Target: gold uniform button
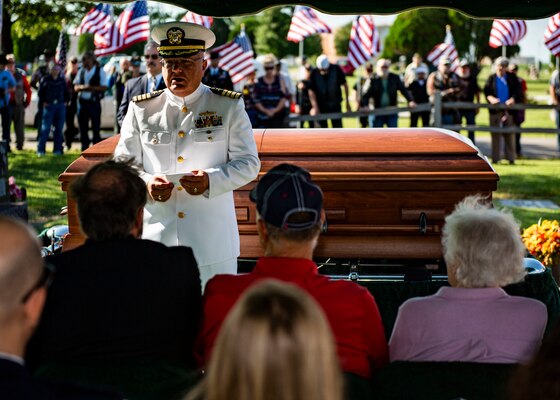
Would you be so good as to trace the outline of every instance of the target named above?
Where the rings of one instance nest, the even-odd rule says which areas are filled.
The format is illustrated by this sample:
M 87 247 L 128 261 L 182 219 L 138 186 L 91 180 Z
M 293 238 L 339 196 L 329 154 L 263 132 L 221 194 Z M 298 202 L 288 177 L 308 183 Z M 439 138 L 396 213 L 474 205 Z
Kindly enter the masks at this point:
M 178 134 L 179 137 L 181 138 L 185 137 L 185 132 L 183 131 L 179 131 Z
M 159 143 L 158 142 L 158 141 L 155 137 L 153 140 L 152 138 L 152 143 L 155 144 Z
M 183 189 L 183 187 L 182 186 L 178 186 L 177 189 L 178 191 L 182 191 Z
M 210 135 L 208 138 L 209 141 L 212 141 L 213 139 Z
M 211 130 L 207 130 L 206 132 L 207 134 L 211 134 L 213 132 Z
M 184 113 L 188 112 L 188 108 L 185 106 L 182 107 L 182 112 Z
M 183 212 L 178 212 L 177 216 L 181 219 L 185 217 L 185 213 Z
M 181 156 L 180 156 L 178 157 L 177 158 L 177 162 L 182 163 L 184 160 L 185 159 Z

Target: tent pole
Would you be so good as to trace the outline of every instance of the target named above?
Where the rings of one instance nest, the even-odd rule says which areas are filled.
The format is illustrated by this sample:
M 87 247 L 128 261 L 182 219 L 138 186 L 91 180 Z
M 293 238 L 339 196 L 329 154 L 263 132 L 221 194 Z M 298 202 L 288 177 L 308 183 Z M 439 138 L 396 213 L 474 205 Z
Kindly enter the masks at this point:
M 502 57 L 506 58 L 506 47 L 504 44 L 502 47 Z

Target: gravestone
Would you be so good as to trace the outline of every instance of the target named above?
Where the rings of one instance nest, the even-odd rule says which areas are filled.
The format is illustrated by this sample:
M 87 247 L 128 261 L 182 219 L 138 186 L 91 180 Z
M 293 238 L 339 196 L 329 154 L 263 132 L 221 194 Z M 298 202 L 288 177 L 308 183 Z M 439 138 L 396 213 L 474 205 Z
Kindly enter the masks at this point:
M 7 153 L 8 146 L 6 141 L 0 141 L 0 204 L 10 202 L 8 179 L 8 151 Z

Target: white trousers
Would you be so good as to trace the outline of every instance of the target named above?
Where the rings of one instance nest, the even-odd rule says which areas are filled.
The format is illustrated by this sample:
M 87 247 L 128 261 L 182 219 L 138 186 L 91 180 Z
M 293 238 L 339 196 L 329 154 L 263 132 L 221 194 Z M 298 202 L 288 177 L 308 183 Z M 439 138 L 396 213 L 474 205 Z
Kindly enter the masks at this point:
M 232 258 L 218 263 L 206 265 L 199 265 L 200 278 L 202 291 L 203 293 L 207 282 L 214 276 L 220 274 L 237 274 L 237 258 Z

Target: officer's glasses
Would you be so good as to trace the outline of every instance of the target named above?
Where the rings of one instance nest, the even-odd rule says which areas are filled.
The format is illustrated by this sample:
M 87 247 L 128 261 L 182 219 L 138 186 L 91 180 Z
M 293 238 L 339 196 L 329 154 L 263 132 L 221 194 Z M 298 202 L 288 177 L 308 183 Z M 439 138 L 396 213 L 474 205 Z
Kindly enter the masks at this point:
M 42 272 L 36 283 L 22 296 L 21 301 L 22 304 L 27 302 L 34 292 L 43 287 L 49 287 L 52 282 L 54 274 L 55 268 L 52 264 L 44 264 Z
M 177 69 L 188 69 L 193 68 L 198 61 L 204 60 L 204 57 L 200 57 L 196 58 L 192 58 L 174 59 L 161 59 L 162 66 L 166 69 L 170 70 Z

